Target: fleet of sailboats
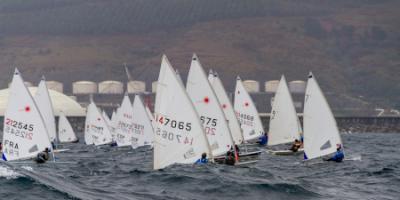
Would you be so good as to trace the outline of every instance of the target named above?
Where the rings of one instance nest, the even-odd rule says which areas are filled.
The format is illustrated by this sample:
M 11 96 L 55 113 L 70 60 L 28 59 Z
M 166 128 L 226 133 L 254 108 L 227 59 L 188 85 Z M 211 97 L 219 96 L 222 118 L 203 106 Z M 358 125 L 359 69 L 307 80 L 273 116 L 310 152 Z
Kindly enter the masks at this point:
M 84 133 L 84 142 L 88 145 L 106 145 L 115 143 L 119 146 L 129 146 L 136 148 L 148 145 L 153 146 L 153 169 L 160 169 L 176 164 L 192 164 L 204 154 L 212 161 L 217 157 L 222 157 L 236 150 L 235 146 L 254 142 L 265 134 L 261 120 L 255 104 L 238 76 L 237 76 L 233 105 L 217 73 L 211 71 L 207 76 L 197 56 L 193 54 L 185 88 L 178 71 L 174 70 L 167 57 L 163 54 L 157 85 L 154 109 L 153 114 L 139 95 L 135 95 L 133 105 L 127 92 L 124 96 L 120 107 L 113 111 L 111 119 L 104 110 L 100 112 L 92 97 L 87 109 Z M 33 98 L 23 81 L 20 73 L 16 68 L 10 88 L 9 102 L 4 117 L 2 158 L 6 161 L 31 159 L 48 147 L 52 152 L 52 142 L 65 143 L 77 142 L 78 138 L 64 113 L 60 112 L 58 123 L 58 138 L 56 130 L 56 123 L 52 104 L 47 86 L 43 77 L 39 84 L 37 92 Z M 303 117 L 304 135 L 285 77 L 282 74 L 272 105 L 270 116 L 268 135 L 268 147 L 290 143 L 296 140 L 304 139 L 304 159 L 309 160 L 323 157 L 334 153 L 338 146 L 343 147 L 342 141 L 334 117 L 326 99 L 312 73 L 309 73 L 305 95 Z M 289 155 L 291 150 L 267 150 L 275 155 Z

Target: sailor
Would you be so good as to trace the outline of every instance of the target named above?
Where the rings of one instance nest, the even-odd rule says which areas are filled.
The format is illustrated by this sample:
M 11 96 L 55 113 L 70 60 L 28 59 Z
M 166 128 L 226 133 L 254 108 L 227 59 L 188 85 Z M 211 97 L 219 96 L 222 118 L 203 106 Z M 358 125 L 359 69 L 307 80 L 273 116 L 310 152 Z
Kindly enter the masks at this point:
M 49 152 L 50 152 L 49 148 L 45 148 L 45 150 L 37 154 L 37 156 L 35 160 L 38 163 L 45 163 L 49 158 Z
M 195 164 L 204 164 L 208 163 L 207 154 L 208 153 L 204 153 L 200 156 L 202 157 L 196 161 Z
M 235 163 L 235 159 L 234 155 L 232 151 L 228 151 L 226 156 L 225 159 L 225 164 L 228 165 L 234 165 Z
M 337 150 L 335 154 L 333 155 L 334 156 L 328 159 L 325 159 L 325 161 L 329 161 L 342 162 L 344 158 L 344 153 L 343 153 L 341 144 L 337 144 Z
M 257 143 L 264 146 L 265 145 L 266 145 L 268 140 L 267 133 L 264 133 L 263 135 L 259 137 Z
M 297 152 L 300 147 L 301 149 L 302 143 L 302 142 L 297 139 L 295 139 L 294 143 L 293 143 L 291 148 L 288 150 L 294 151 L 292 152 Z

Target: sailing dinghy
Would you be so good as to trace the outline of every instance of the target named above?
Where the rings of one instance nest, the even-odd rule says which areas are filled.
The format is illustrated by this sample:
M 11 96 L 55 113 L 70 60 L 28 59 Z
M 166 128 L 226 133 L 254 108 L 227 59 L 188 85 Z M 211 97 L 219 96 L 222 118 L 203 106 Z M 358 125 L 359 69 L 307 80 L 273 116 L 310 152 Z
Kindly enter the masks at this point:
M 116 122 L 115 133 L 115 140 L 117 144 L 118 147 L 130 146 L 132 145 L 133 129 L 134 124 L 133 123 L 133 109 L 128 93 L 125 93 L 120 109 L 118 109 Z
M 50 139 L 51 142 L 56 142 L 56 128 L 55 117 L 54 115 L 52 102 L 46 85 L 45 78 L 43 75 L 42 78 L 38 86 L 38 89 L 34 97 L 34 99 L 44 120 Z
M 177 76 L 166 56 L 163 54 L 158 81 L 155 105 L 155 134 L 153 164 L 153 169 L 161 169 L 176 163 L 185 164 L 192 164 L 201 157 L 202 153 L 206 153 L 212 160 L 212 155 L 202 124 L 196 111 L 192 103 L 185 90 L 184 86 Z
M 234 108 L 242 129 L 243 131 L 243 137 L 245 141 L 252 141 L 257 139 L 264 134 L 264 129 L 262 123 L 255 105 L 252 99 L 244 87 L 240 77 L 237 77 L 236 85 L 235 89 Z
M 68 151 L 70 149 L 59 149 L 58 146 L 59 141 L 57 141 L 56 132 L 55 116 L 54 115 L 52 102 L 49 93 L 44 76 L 42 76 L 42 78 L 38 86 L 38 88 L 34 98 L 35 101 L 44 120 L 45 124 L 49 134 L 50 140 L 54 147 L 53 151 L 57 153 Z
M 119 108 L 117 108 L 117 112 L 114 110 L 111 117 L 110 122 L 111 120 L 110 125 L 110 129 L 113 140 L 114 141 L 116 140 L 116 136 L 115 131 L 118 121 L 117 123 L 117 115 L 116 113 L 118 112 Z
M 230 132 L 235 144 L 238 145 L 243 143 L 243 136 L 238 119 L 237 118 L 231 102 L 223 85 L 217 73 L 215 72 L 210 71 L 208 78 L 211 85 L 216 95 L 224 113 L 229 125 Z
M 84 132 L 85 143 L 88 145 L 94 144 L 95 146 L 104 145 L 112 143 L 112 138 L 111 133 L 108 126 L 105 121 L 102 115 L 92 99 L 87 109 L 87 112 L 85 124 L 85 134 Z
M 31 94 L 26 87 L 19 71 L 15 69 L 10 89 L 8 104 L 5 111 L 3 129 L 3 138 L 2 142 L 3 146 L 2 159 L 5 161 L 10 161 L 25 160 L 35 158 L 39 152 L 43 151 L 47 148 L 52 151 L 52 147 L 46 126 L 38 107 Z
M 336 152 L 337 145 L 341 145 L 344 152 L 344 149 L 337 125 L 335 119 L 326 99 L 319 86 L 313 74 L 310 72 L 308 79 L 305 96 L 304 107 L 303 123 L 304 129 L 304 160 L 309 160 L 322 157 Z
M 149 117 L 148 113 L 144 104 L 140 96 L 139 95 L 135 95 L 133 106 L 133 129 L 132 144 L 132 148 L 137 148 L 142 146 L 151 145 L 153 144 L 154 136 L 154 132 L 152 124 L 152 120 Z
M 252 99 L 244 87 L 244 86 L 239 76 L 237 79 L 235 88 L 234 107 L 235 112 L 240 124 L 242 131 L 244 141 L 244 145 L 246 152 L 239 155 L 244 156 L 248 156 L 257 155 L 261 153 L 261 151 L 247 152 L 247 144 L 255 141 L 264 134 L 264 129 L 262 123 L 255 105 Z
M 228 124 L 217 97 L 209 82 L 206 74 L 205 73 L 197 56 L 194 53 L 192 60 L 187 80 L 187 84 L 186 89 L 189 96 L 200 117 L 202 123 L 209 143 L 214 157 L 227 155 L 225 154 L 230 151 L 233 146 L 233 139 L 230 132 Z
M 282 144 L 291 143 L 296 139 L 300 140 L 301 128 L 294 105 L 285 77 L 282 74 L 282 76 L 275 94 L 271 112 L 269 126 L 268 141 L 267 145 L 270 146 L 278 145 Z M 267 152 L 277 155 L 291 155 L 300 153 L 304 150 L 300 149 L 296 152 L 289 150 L 280 150 L 276 151 L 272 150 L 267 150 Z
M 79 141 L 70 123 L 66 117 L 64 113 L 65 112 L 60 111 L 58 125 L 58 141 L 61 143 L 75 143 Z

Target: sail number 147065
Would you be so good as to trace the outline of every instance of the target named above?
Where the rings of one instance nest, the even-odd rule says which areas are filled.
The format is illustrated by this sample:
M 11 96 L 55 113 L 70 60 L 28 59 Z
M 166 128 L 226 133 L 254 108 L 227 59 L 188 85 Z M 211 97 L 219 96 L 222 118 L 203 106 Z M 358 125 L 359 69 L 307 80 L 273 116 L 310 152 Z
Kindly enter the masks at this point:
M 161 116 L 156 119 L 158 123 L 159 123 L 165 126 L 169 126 L 169 127 L 178 129 L 182 130 L 191 131 L 192 127 L 191 123 L 187 122 L 181 121 L 172 120 L 166 117 Z

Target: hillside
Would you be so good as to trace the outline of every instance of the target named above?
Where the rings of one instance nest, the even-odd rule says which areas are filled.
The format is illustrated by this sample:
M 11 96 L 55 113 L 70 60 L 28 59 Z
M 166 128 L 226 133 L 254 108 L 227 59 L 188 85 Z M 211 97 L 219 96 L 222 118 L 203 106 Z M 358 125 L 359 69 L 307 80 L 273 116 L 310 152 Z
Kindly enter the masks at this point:
M 238 1 L 228 0 L 171 0 L 165 1 L 147 0 L 4 0 L 0 4 L 0 87 L 7 87 L 13 67 L 18 66 L 24 74 L 25 78 L 36 83 L 42 74 L 46 75 L 47 79 L 60 80 L 69 85 L 71 81 L 84 80 L 100 81 L 110 79 L 126 81 L 126 77 L 121 63 L 126 62 L 131 70 L 134 78 L 150 82 L 157 79 L 161 55 L 166 53 L 174 66 L 183 74 L 187 73 L 192 52 L 196 52 L 205 67 L 217 70 L 231 91 L 236 74 L 245 79 L 253 79 L 261 81 L 277 79 L 284 73 L 288 80 L 305 79 L 308 72 L 313 71 L 325 92 L 337 97 L 334 101 L 351 102 L 349 106 L 363 106 L 373 108 L 377 106 L 400 108 L 400 22 L 399 1 L 391 0 L 349 0 L 325 1 L 309 0 L 305 1 L 271 0 Z

